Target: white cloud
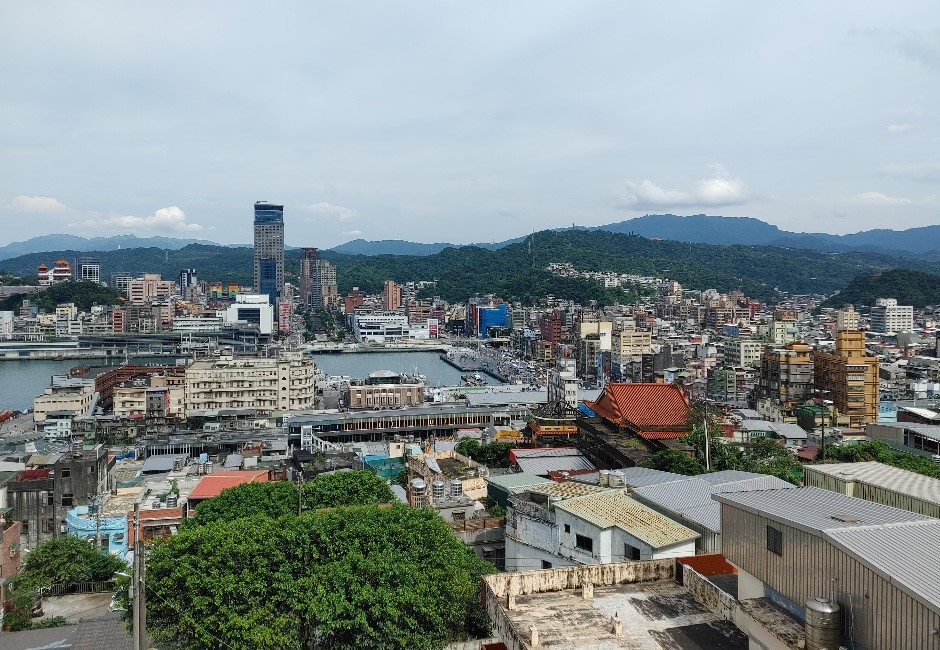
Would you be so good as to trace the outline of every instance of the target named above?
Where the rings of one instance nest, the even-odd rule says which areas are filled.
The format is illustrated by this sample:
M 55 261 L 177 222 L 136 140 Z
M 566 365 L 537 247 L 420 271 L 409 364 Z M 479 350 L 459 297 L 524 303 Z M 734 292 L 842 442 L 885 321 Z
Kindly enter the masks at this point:
M 867 204 L 888 206 L 889 205 L 908 205 L 913 203 L 912 199 L 901 197 L 892 197 L 880 192 L 866 192 L 855 195 L 855 198 Z
M 30 213 L 61 214 L 70 212 L 69 208 L 53 197 L 35 196 L 19 195 L 10 202 L 9 207 L 16 211 Z
M 362 235 L 364 231 L 360 230 L 352 230 L 348 231 L 342 231 L 342 235 L 346 236 L 357 237 Z
M 115 215 L 88 219 L 73 226 L 95 230 L 110 231 L 124 230 L 135 233 L 139 231 L 180 233 L 181 232 L 198 232 L 204 229 L 202 225 L 187 222 L 184 211 L 176 206 L 157 209 L 153 214 L 145 217 L 139 217 L 132 215 Z
M 750 200 L 742 180 L 731 176 L 727 169 L 719 164 L 709 165 L 710 177 L 698 181 L 688 190 L 677 190 L 664 188 L 647 179 L 639 183 L 631 181 L 625 183 L 627 191 L 622 200 L 627 206 L 639 209 L 654 209 L 676 207 L 711 207 L 737 205 L 746 203 Z
M 902 133 L 911 130 L 913 127 L 913 125 L 908 123 L 901 124 L 893 124 L 887 125 L 887 130 L 892 133 Z
M 940 163 L 926 163 L 922 164 L 891 164 L 882 168 L 883 173 L 900 179 L 927 182 L 940 182 Z
M 358 219 L 358 214 L 353 210 L 345 207 L 324 202 L 317 202 L 319 203 L 303 205 L 303 209 L 319 215 L 330 216 L 337 216 L 340 222 L 351 222 Z

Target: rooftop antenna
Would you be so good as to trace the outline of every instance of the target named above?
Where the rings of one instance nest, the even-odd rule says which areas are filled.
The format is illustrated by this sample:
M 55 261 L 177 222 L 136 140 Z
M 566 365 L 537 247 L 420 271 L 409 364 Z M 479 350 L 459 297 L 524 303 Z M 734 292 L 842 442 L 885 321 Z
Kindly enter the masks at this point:
M 711 471 L 710 458 L 710 443 L 707 424 L 707 410 L 708 406 L 707 402 L 703 402 L 704 412 L 703 419 L 703 423 L 705 438 L 705 465 L 707 473 Z

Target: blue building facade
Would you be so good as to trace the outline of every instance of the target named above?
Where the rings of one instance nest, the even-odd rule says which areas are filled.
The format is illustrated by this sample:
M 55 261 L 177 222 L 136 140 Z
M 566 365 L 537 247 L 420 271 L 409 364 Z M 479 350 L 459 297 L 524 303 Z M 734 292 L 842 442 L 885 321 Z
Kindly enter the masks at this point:
M 101 550 L 122 558 L 128 553 L 127 526 L 127 515 L 116 517 L 97 516 L 89 513 L 89 506 L 78 506 L 68 511 L 66 515 L 67 533 L 93 543 L 97 543 Z
M 282 294 L 284 282 L 284 223 L 283 218 L 284 206 L 260 201 L 254 204 L 254 288 L 257 293 L 267 295 L 273 306 Z
M 488 338 L 488 330 L 493 327 L 509 327 L 511 324 L 508 306 L 505 302 L 495 307 L 483 308 L 479 308 L 479 334 L 480 338 Z

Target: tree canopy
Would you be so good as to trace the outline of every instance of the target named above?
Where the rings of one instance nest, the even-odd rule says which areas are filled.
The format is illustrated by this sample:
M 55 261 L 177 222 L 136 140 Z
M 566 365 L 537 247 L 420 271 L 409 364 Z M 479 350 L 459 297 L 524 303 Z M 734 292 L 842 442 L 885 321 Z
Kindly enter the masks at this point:
M 823 462 L 853 462 L 876 461 L 913 472 L 940 479 L 940 468 L 930 457 L 895 450 L 882 440 L 873 441 L 842 445 L 827 445 L 825 449 L 825 458 L 822 457 L 822 449 L 817 453 L 817 460 Z
M 478 593 L 481 575 L 494 570 L 454 536 L 448 526 L 434 511 L 397 505 L 389 507 L 362 506 L 315 511 L 276 518 L 259 515 L 231 520 L 217 520 L 184 527 L 177 536 L 155 543 L 148 557 L 148 619 L 153 640 L 184 649 L 209 649 L 404 648 L 439 648 L 452 639 L 486 633 L 486 618 L 479 603 Z

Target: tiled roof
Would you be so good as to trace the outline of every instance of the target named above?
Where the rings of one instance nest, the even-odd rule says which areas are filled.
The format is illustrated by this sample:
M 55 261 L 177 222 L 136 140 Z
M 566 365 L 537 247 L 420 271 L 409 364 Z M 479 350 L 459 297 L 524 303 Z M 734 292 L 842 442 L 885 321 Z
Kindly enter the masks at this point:
M 601 397 L 595 402 L 586 402 L 588 407 L 604 418 L 622 426 L 630 426 L 636 429 L 641 436 L 648 439 L 665 439 L 682 437 L 688 432 L 688 415 L 689 403 L 682 389 L 674 384 L 664 383 L 615 383 L 608 383 Z
M 607 529 L 615 526 L 655 548 L 662 548 L 699 538 L 699 534 L 675 522 L 646 506 L 628 497 L 618 490 L 605 490 L 595 494 L 568 499 L 555 504 L 555 508 L 565 511 L 602 529 Z
M 268 472 L 264 471 L 241 471 L 235 472 L 221 471 L 203 477 L 190 493 L 188 497 L 190 501 L 199 500 L 218 496 L 223 490 L 246 483 L 267 482 Z

